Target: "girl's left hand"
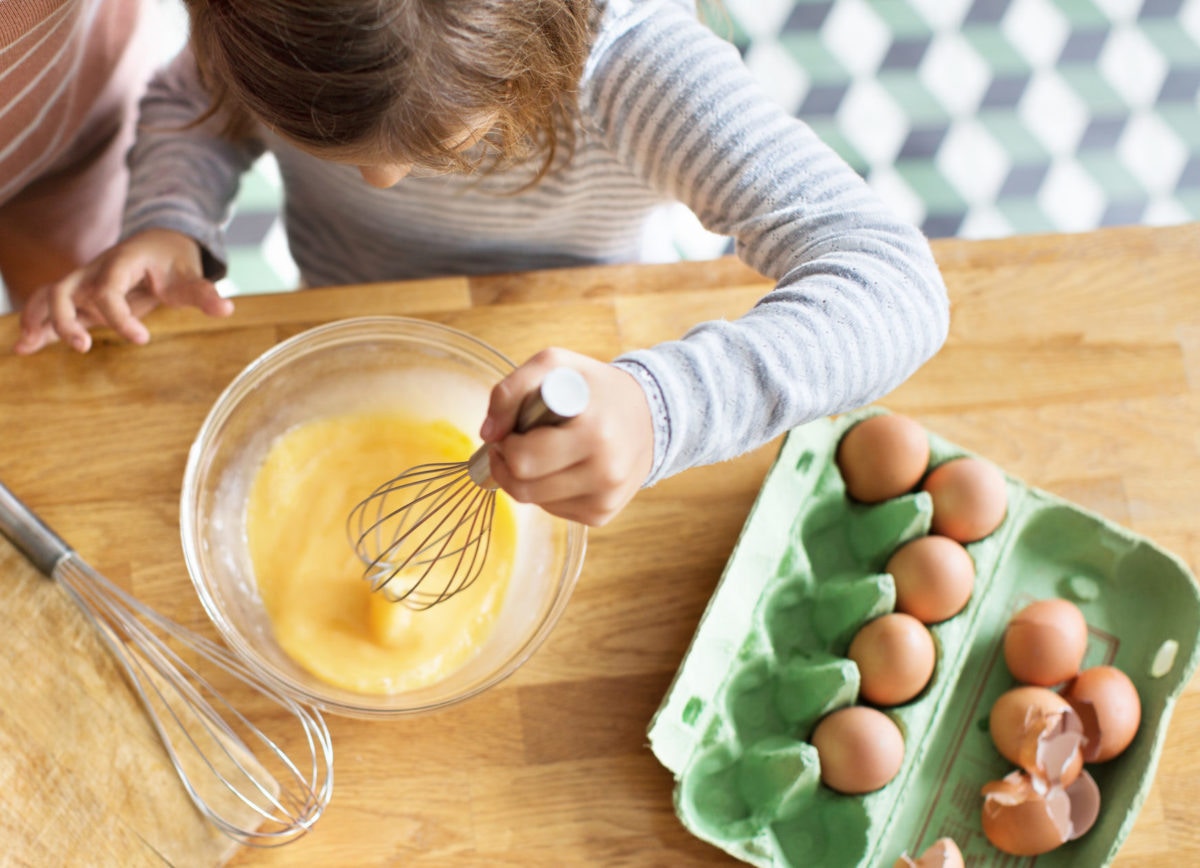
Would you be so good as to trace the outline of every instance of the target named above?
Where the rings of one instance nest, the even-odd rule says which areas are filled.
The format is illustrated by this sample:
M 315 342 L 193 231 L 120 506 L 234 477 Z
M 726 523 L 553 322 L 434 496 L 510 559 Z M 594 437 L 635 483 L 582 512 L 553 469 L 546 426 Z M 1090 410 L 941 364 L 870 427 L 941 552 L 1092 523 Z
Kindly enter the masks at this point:
M 653 457 L 653 428 L 650 409 L 642 388 L 633 377 L 621 369 L 571 351 L 553 348 L 539 352 L 493 388 L 487 416 L 480 433 L 485 443 L 492 443 L 490 466 L 494 481 L 518 502 L 534 503 L 557 516 L 596 527 L 607 523 L 634 497 L 650 473 Z M 561 366 L 573 367 L 587 379 L 591 394 L 589 405 L 581 415 L 558 425 L 533 428 L 523 435 L 512 432 L 522 399 L 537 388 L 550 369 Z

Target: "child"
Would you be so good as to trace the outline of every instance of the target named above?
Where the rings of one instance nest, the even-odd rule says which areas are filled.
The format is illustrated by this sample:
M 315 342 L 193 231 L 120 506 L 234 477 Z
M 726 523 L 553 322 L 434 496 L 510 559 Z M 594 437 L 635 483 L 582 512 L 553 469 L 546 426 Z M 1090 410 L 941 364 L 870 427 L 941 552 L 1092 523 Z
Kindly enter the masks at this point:
M 17 352 L 34 352 L 58 336 L 82 352 L 90 346 L 87 326 L 104 323 L 137 344 L 150 337 L 138 316 L 159 302 L 193 305 L 214 316 L 232 310 L 211 283 L 225 272 L 222 223 L 240 176 L 266 148 L 277 157 L 284 180 L 289 245 L 308 285 L 346 284 L 454 273 L 484 273 L 636 259 L 644 221 L 664 200 L 682 200 L 715 232 L 734 236 L 740 257 L 778 284 L 742 319 L 701 324 L 680 339 L 603 363 L 558 349 L 538 354 L 495 388 L 481 437 L 494 444 L 493 477 L 511 496 L 594 526 L 610 520 L 641 487 L 692 466 L 736 456 L 805 421 L 868 403 L 897 386 L 940 347 L 949 324 L 946 292 L 924 237 L 894 216 L 836 154 L 760 92 L 734 49 L 698 22 L 688 0 L 190 0 L 192 46 L 153 82 L 144 103 L 122 243 L 89 267 L 39 294 L 24 311 Z M 586 413 L 560 427 L 512 435 L 516 404 L 550 365 L 566 362 L 585 373 L 594 397 Z
M 128 175 L 123 161 L 133 137 L 137 103 L 151 70 L 150 54 L 138 28 L 145 11 L 141 0 L 3 0 L 0 4 L 0 274 L 14 305 L 19 307 L 39 286 L 60 279 L 117 242 Z

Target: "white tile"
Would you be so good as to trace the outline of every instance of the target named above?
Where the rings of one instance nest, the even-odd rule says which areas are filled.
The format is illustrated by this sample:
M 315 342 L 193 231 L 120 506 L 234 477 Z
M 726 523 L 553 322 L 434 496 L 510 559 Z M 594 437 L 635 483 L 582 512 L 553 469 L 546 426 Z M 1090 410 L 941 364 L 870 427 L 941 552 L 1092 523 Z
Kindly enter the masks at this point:
M 1014 233 L 1014 228 L 1008 219 L 992 205 L 982 205 L 969 208 L 958 233 L 959 237 L 970 239 L 985 239 L 1006 237 Z
M 1128 26 L 1121 26 L 1113 29 L 1098 58 L 1098 68 L 1106 79 L 1132 108 L 1152 106 L 1168 71 L 1167 61 L 1140 29 Z
M 967 12 L 972 4 L 973 0 L 909 0 L 909 4 L 935 29 L 951 29 L 959 27 Z
M 1185 0 L 1178 14 L 1180 25 L 1193 41 L 1200 43 L 1200 0 Z
M 918 226 L 924 221 L 926 210 L 923 200 L 917 195 L 900 174 L 890 166 L 882 166 L 870 172 L 867 178 L 868 184 L 893 211 L 902 219 Z
M 839 107 L 837 118 L 842 132 L 852 144 L 872 166 L 892 164 L 909 130 L 909 119 L 888 92 L 875 79 L 862 79 L 852 83 Z
M 1163 195 L 1173 192 L 1189 156 L 1187 147 L 1177 134 L 1156 114 L 1144 111 L 1135 113 L 1130 119 L 1115 147 L 1121 161 L 1150 193 Z
M 288 247 L 287 238 L 282 219 L 277 219 L 268 231 L 261 245 L 263 257 L 266 262 L 279 277 L 281 288 L 295 288 L 299 286 L 301 281 L 300 272 L 291 255 Z
M 979 104 L 991 81 L 991 69 L 975 49 L 958 31 L 948 31 L 935 34 L 918 70 L 918 76 L 927 89 L 935 96 L 952 116 L 972 115 L 978 108 Z
M 1061 11 L 1047 0 L 1015 0 L 1001 20 L 1001 30 L 1010 42 L 1035 68 L 1053 65 L 1061 53 L 1063 47 L 1070 34 L 1070 23 Z
M 968 203 L 975 204 L 991 202 L 995 200 L 1011 166 L 1011 159 L 1005 150 L 982 125 L 973 119 L 965 119 L 953 123 L 938 152 L 935 163 L 940 173 L 949 180 Z
M 825 45 L 853 75 L 865 76 L 875 74 L 891 44 L 892 34 L 889 28 L 873 9 L 861 0 L 839 0 L 833 7 L 822 27 L 822 39 Z
M 1096 6 L 1104 12 L 1110 20 L 1117 22 L 1125 22 L 1135 20 L 1145 0 L 1094 0 Z
M 1174 198 L 1168 197 L 1153 197 L 1143 213 L 1142 222 L 1147 225 L 1157 226 L 1174 225 L 1191 221 L 1194 219 L 1186 208 Z
M 759 82 L 769 97 L 791 114 L 796 113 L 811 84 L 808 74 L 773 37 L 755 42 L 747 52 L 745 59 L 748 68 Z
M 1053 70 L 1042 70 L 1035 72 L 1017 107 L 1017 113 L 1021 121 L 1053 156 L 1074 154 L 1089 119 L 1086 105 L 1070 86 Z
M 1074 232 L 1091 230 L 1098 226 L 1106 206 L 1105 196 L 1099 186 L 1076 161 L 1063 159 L 1053 162 L 1038 196 L 1038 204 L 1060 231 Z
M 793 0 L 724 0 L 725 9 L 737 21 L 750 37 L 774 36 L 779 33 L 792 10 L 794 5 Z M 719 30 L 721 24 L 719 20 L 714 23 Z

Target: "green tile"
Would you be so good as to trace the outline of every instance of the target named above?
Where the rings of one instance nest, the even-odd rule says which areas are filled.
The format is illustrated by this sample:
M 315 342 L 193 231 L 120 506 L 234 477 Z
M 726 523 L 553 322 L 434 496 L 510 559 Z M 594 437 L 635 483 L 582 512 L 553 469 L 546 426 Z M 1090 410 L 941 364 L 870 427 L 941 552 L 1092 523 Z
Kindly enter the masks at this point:
M 993 72 L 998 75 L 1027 73 L 1032 70 L 1029 63 L 1008 40 L 1000 29 L 991 25 L 968 25 L 962 27 L 962 34 Z
M 1100 186 L 1110 201 L 1136 199 L 1145 194 L 1145 188 L 1124 166 L 1114 154 L 1103 152 L 1078 154 L 1078 161 Z
M 1178 68 L 1194 68 L 1200 65 L 1200 47 L 1176 21 L 1171 19 L 1144 20 L 1139 27 L 1149 40 L 1164 56 L 1170 66 Z
M 228 254 L 229 275 L 240 293 L 268 293 L 288 291 L 296 288 L 273 270 L 257 247 L 240 247 L 229 249 Z
M 1177 191 L 1175 195 L 1176 201 L 1186 209 L 1193 218 L 1200 219 L 1200 190 L 1191 189 L 1193 190 L 1183 190 Z
M 847 82 L 852 78 L 848 69 L 826 48 L 818 34 L 812 33 L 788 32 L 780 36 L 779 43 L 805 71 L 812 82 L 822 84 Z
M 281 202 L 282 194 L 279 188 L 263 174 L 257 166 L 242 177 L 237 199 L 240 208 L 256 210 L 274 210 Z
M 887 70 L 878 74 L 878 81 L 899 105 L 914 126 L 924 126 L 934 123 L 948 121 L 950 116 L 946 109 L 922 83 L 915 71 L 905 70 Z
M 866 4 L 878 15 L 897 39 L 902 39 L 932 35 L 933 31 L 926 19 L 910 6 L 906 0 L 866 0 Z
M 1082 64 L 1067 64 L 1059 67 L 1057 71 L 1063 79 L 1083 101 L 1092 115 L 1114 115 L 1128 112 L 1130 107 L 1123 97 L 1109 84 L 1095 67 Z
M 896 170 L 926 206 L 927 212 L 939 214 L 958 213 L 966 210 L 967 202 L 929 160 L 898 160 L 895 165 Z
M 1071 26 L 1075 28 L 1091 29 L 1111 23 L 1109 17 L 1103 12 L 1090 0 L 1053 0 L 1054 5 L 1066 16 Z
M 850 142 L 842 132 L 835 118 L 820 118 L 807 122 L 818 136 L 835 151 L 861 176 L 865 177 L 869 169 L 869 163 L 863 156 Z
M 1190 153 L 1200 153 L 1200 114 L 1189 104 L 1160 105 L 1156 111 L 1163 120 L 1183 141 Z
M 997 141 L 1011 159 L 1014 165 L 1028 165 L 1046 162 L 1049 158 L 1049 153 L 1037 137 L 1033 135 L 1017 116 L 1011 112 L 998 109 L 980 112 L 977 119 Z
M 996 206 L 998 211 L 1002 214 L 1012 227 L 1015 234 L 1043 233 L 1056 231 L 1056 226 L 1043 211 L 1035 199 L 1031 198 L 1015 198 L 998 201 Z
M 699 7 L 701 11 L 701 19 L 717 35 L 736 46 L 744 52 L 753 41 L 737 15 L 716 5 L 700 3 Z

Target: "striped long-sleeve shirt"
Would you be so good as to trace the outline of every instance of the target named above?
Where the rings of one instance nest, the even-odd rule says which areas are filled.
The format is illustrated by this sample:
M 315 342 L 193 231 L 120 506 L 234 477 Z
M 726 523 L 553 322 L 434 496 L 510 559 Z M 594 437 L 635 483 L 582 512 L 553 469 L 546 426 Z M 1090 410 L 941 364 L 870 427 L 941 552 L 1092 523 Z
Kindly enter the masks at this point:
M 73 150 L 81 159 L 106 136 L 112 136 L 112 127 L 87 131 L 93 139 L 79 142 L 80 135 L 119 66 L 139 20 L 139 0 L 0 0 L 0 205 L 9 200 L 37 178 L 62 168 L 63 157 Z
M 698 21 L 686 0 L 607 0 L 583 78 L 574 152 L 537 185 L 515 196 L 520 170 L 483 177 L 425 176 L 416 172 L 389 190 L 370 188 L 351 167 L 316 160 L 270 135 L 233 143 L 199 132 L 145 134 L 135 149 L 125 234 L 158 225 L 196 237 L 205 250 L 210 276 L 222 274 L 224 255 L 221 225 L 241 174 L 266 147 L 277 157 L 285 186 L 286 224 L 291 250 L 308 285 L 330 285 L 457 273 L 486 273 L 638 259 L 645 222 L 662 202 L 678 200 L 690 207 L 710 230 L 733 237 L 743 260 L 778 283 L 750 312 L 736 321 L 703 323 L 675 341 L 630 353 L 615 360 L 643 385 L 655 420 L 655 458 L 648 484 L 689 467 L 735 456 L 802 422 L 869 403 L 899 385 L 942 345 L 949 320 L 945 288 L 923 235 L 891 213 L 854 172 L 802 122 L 791 117 L 762 93 L 733 48 Z M 143 122 L 162 129 L 190 119 L 208 103 L 186 53 L 153 84 L 143 106 Z

